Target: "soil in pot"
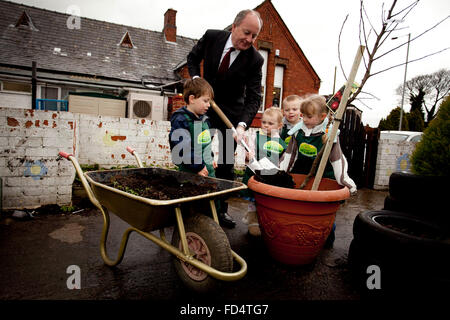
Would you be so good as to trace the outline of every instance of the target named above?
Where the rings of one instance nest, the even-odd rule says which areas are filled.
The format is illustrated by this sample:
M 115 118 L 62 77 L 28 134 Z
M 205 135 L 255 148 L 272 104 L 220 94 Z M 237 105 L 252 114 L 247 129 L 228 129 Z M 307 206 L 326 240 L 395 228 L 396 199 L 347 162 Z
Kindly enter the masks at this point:
M 117 175 L 111 178 L 110 183 L 106 184 L 112 187 L 129 193 L 147 198 L 159 200 L 167 200 L 178 199 L 182 197 L 191 197 L 211 193 L 217 191 L 217 185 L 215 184 L 206 182 L 200 185 L 188 181 L 184 181 L 181 183 L 174 177 L 165 175 L 153 174 L 150 176 L 144 176 L 137 174 L 131 174 L 127 175 Z
M 278 171 L 274 174 L 273 172 L 265 172 L 261 171 L 261 172 L 257 171 L 255 176 L 255 180 L 256 180 L 263 183 L 275 186 L 286 188 L 293 188 L 295 187 L 295 183 L 291 175 L 285 171 Z

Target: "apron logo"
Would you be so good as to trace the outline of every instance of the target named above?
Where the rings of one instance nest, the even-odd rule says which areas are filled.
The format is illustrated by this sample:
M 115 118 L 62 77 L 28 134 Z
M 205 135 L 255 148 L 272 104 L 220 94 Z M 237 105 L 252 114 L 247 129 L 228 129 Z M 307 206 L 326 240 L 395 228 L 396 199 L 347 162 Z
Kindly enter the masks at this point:
M 279 154 L 283 152 L 284 149 L 283 148 L 281 144 L 275 141 L 269 141 L 265 143 L 264 142 L 263 149 L 265 150 L 277 153 Z
M 313 145 L 304 142 L 300 144 L 299 148 L 299 152 L 305 156 L 309 157 L 313 157 L 317 156 L 317 148 Z
M 198 135 L 197 139 L 197 143 L 200 144 L 206 144 L 211 142 L 211 136 L 209 130 L 206 129 Z

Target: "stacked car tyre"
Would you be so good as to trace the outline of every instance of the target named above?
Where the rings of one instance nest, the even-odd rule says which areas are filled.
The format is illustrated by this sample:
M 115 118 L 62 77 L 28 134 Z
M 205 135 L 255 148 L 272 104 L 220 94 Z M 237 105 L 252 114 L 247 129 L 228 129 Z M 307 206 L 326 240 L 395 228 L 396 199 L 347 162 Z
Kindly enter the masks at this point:
M 403 174 L 396 174 L 392 180 L 393 191 L 384 206 L 397 210 L 379 210 L 360 213 L 355 219 L 353 227 L 354 238 L 349 248 L 349 262 L 356 279 L 364 293 L 373 296 L 385 297 L 391 294 L 396 296 L 401 292 L 402 296 L 411 295 L 424 295 L 428 296 L 437 295 L 450 284 L 449 270 L 450 240 L 448 226 L 445 222 L 447 218 L 435 212 L 431 214 L 421 211 L 417 203 L 415 209 L 411 210 L 411 203 L 417 202 L 417 198 L 411 199 L 407 206 L 406 189 L 413 190 L 416 198 L 420 189 L 424 188 L 423 180 L 414 180 L 414 187 L 412 181 L 417 177 L 412 178 Z M 367 279 L 371 276 L 367 269 L 371 266 L 377 266 L 380 273 L 381 283 L 381 289 L 371 288 L 367 285 Z M 430 196 L 429 190 L 424 195 Z M 439 206 L 433 203 L 433 207 Z M 445 210 L 441 206 L 439 210 Z M 393 202 L 388 202 L 393 198 Z M 423 209 L 426 205 L 421 205 Z

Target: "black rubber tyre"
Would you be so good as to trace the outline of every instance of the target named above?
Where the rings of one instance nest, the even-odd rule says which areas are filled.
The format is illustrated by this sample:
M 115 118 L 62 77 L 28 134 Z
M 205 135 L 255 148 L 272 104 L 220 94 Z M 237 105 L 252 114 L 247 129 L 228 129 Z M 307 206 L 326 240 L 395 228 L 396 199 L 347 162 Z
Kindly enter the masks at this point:
M 450 255 L 450 242 L 448 234 L 440 227 L 425 220 L 414 217 L 409 214 L 385 210 L 369 211 L 361 213 L 355 218 L 353 229 L 354 238 L 359 245 L 364 248 L 368 255 L 379 258 L 379 260 L 404 266 L 410 271 L 429 275 L 437 279 L 450 279 L 448 272 L 450 265 L 448 258 Z
M 353 239 L 350 245 L 348 256 L 348 263 L 351 273 L 353 282 L 363 298 L 398 299 L 424 297 L 432 295 L 436 295 L 449 285 L 447 283 L 436 280 L 426 274 L 420 273 L 420 271 L 410 267 L 402 261 L 393 259 L 374 252 L 367 248 L 365 243 L 361 243 L 357 239 Z M 373 274 L 373 269 L 369 270 L 369 266 L 377 266 L 380 278 L 379 279 L 380 288 L 369 288 L 368 281 Z
M 398 200 L 389 195 L 385 197 L 384 205 L 383 209 L 386 210 L 406 213 L 434 224 L 438 225 L 448 233 L 450 232 L 450 215 L 445 212 L 445 206 L 441 205 L 439 206 L 435 204 L 429 205 L 429 201 L 421 201 L 419 202 L 411 200 L 409 201 L 404 201 Z
M 194 254 L 194 257 L 203 262 L 220 271 L 227 272 L 232 272 L 233 268 L 233 259 L 228 238 L 222 228 L 211 218 L 201 214 L 197 214 L 188 218 L 184 221 L 184 225 L 189 247 Z M 174 256 L 173 263 L 175 270 L 181 280 L 188 288 L 200 293 L 205 293 L 213 291 L 218 288 L 221 282 L 202 271 L 189 264 L 185 263 Z M 181 242 L 177 226 L 175 226 L 172 238 L 172 245 L 182 250 Z
M 401 172 L 395 172 L 390 175 L 389 182 L 389 196 L 405 209 L 399 211 L 408 212 L 413 212 L 416 214 L 422 214 L 426 215 L 433 214 L 441 214 L 441 209 L 445 207 L 448 190 L 446 187 L 447 183 L 447 177 L 437 176 L 424 176 Z

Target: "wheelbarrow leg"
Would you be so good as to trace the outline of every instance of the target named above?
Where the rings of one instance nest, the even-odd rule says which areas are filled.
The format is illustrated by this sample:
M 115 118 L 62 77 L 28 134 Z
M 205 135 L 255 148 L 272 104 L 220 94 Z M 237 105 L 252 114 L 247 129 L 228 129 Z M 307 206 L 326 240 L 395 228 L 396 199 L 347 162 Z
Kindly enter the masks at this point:
M 122 236 L 122 238 L 120 246 L 116 260 L 110 259 L 107 253 L 106 244 L 109 231 L 110 221 L 108 210 L 105 208 L 100 208 L 103 215 L 103 228 L 100 243 L 100 249 L 102 258 L 105 264 L 109 266 L 115 266 L 119 264 L 123 259 L 127 244 L 131 232 L 136 230 L 134 228 L 130 228 L 126 230 Z
M 110 220 L 109 214 L 106 208 L 102 207 L 100 203 L 95 196 L 87 180 L 84 175 L 82 170 L 78 162 L 74 156 L 60 151 L 59 155 L 71 161 L 84 187 L 91 202 L 99 209 L 103 216 L 103 228 L 100 243 L 100 250 L 102 258 L 107 266 L 114 266 L 118 264 L 122 261 L 128 240 L 130 233 L 135 230 L 131 228 L 125 231 L 123 235 L 118 255 L 115 261 L 110 259 L 107 254 L 106 246 L 106 242 L 109 230 Z
M 214 200 L 210 200 L 209 203 L 210 201 L 210 206 L 212 213 L 213 219 L 216 223 L 220 225 L 219 223 L 218 216 Z
M 176 217 L 180 239 L 182 243 L 183 251 L 184 255 L 189 256 L 190 254 L 186 238 L 185 230 L 180 206 L 176 206 L 175 209 Z

